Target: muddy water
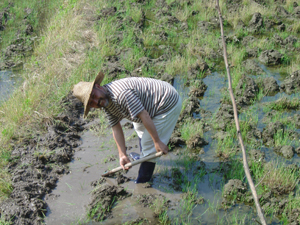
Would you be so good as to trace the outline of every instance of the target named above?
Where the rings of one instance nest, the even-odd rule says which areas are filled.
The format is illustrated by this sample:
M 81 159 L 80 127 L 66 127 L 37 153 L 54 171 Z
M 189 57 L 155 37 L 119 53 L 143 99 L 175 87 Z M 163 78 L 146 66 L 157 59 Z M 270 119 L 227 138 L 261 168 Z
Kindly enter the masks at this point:
M 98 180 L 105 171 L 119 166 L 118 163 L 117 150 L 110 130 L 106 130 L 107 135 L 99 137 L 91 131 L 85 132 L 82 136 L 83 143 L 76 153 L 74 159 L 70 165 L 70 173 L 61 177 L 55 190 L 45 198 L 49 208 L 45 220 L 46 224 L 77 224 L 86 222 L 86 208 L 90 201 L 91 194 L 90 193 L 93 189 L 91 182 Z M 236 218 L 236 223 L 241 224 L 254 224 L 259 220 L 253 207 L 242 204 L 237 204 L 229 210 L 219 210 L 222 199 L 223 177 L 217 173 L 209 171 L 219 170 L 220 166 L 220 159 L 215 156 L 215 147 L 216 141 L 211 138 L 213 131 L 209 131 L 204 134 L 205 139 L 210 143 L 204 147 L 205 154 L 201 155 L 201 159 L 204 163 L 208 172 L 197 185 L 197 191 L 200 196 L 204 197 L 205 203 L 201 205 L 196 205 L 190 217 L 191 224 L 230 224 Z M 157 218 L 153 218 L 153 211 L 148 208 L 143 208 L 134 197 L 140 194 L 161 194 L 167 197 L 173 204 L 168 213 L 169 218 L 176 218 L 177 214 L 176 206 L 182 198 L 181 192 L 170 190 L 168 181 L 161 179 L 159 175 L 165 171 L 171 169 L 176 163 L 178 156 L 171 152 L 166 156 L 161 157 L 157 164 L 154 177 L 154 185 L 150 188 L 145 188 L 143 184 L 135 184 L 134 181 L 137 174 L 138 166 L 134 167 L 125 175 L 132 180 L 124 184 L 120 184 L 133 194 L 132 197 L 127 198 L 118 202 L 112 211 L 112 218 L 106 219 L 103 223 L 87 222 L 89 224 L 120 224 L 140 218 L 146 218 L 154 224 L 158 223 Z M 208 88 L 203 98 L 199 99 L 201 107 L 213 114 L 218 110 L 222 96 L 219 90 L 227 87 L 226 77 L 218 73 L 213 73 L 203 79 Z M 280 98 L 285 95 L 281 93 L 274 96 L 266 96 L 258 103 L 252 106 L 258 115 L 258 129 L 262 130 L 265 125 L 262 120 L 265 115 L 263 108 L 263 104 Z M 132 129 L 125 129 L 126 141 L 129 151 L 139 152 L 138 142 Z M 295 162 L 299 164 L 299 157 L 295 156 L 289 160 L 283 159 L 267 148 L 262 147 L 261 150 L 265 152 L 267 161 L 273 159 L 287 163 Z M 189 88 L 184 85 L 183 82 L 179 77 L 175 78 L 174 86 L 185 100 L 188 96 Z M 262 66 L 268 76 L 273 76 L 280 83 L 284 77 L 282 74 L 271 71 L 267 68 Z M 268 224 L 280 224 L 277 218 L 267 218 Z M 106 183 L 116 185 L 116 178 L 106 178 Z M 244 113 L 240 113 L 240 118 L 243 118 Z M 292 115 L 296 112 L 288 112 Z M 194 116 L 201 118 L 201 115 Z M 184 151 L 184 147 L 179 150 Z M 114 158 L 117 160 L 109 161 Z
M 20 82 L 21 80 L 16 74 L 11 71 L 0 71 L 0 104 L 9 98 L 9 97 L 13 92 L 13 91 L 17 86 Z
M 86 218 L 86 208 L 90 200 L 90 194 L 93 189 L 90 183 L 100 179 L 101 175 L 107 171 L 119 166 L 116 147 L 110 134 L 100 138 L 91 131 L 87 131 L 82 136 L 83 143 L 75 154 L 74 159 L 70 164 L 70 173 L 62 177 L 59 181 L 56 188 L 48 195 L 45 198 L 48 205 L 48 211 L 45 221 L 47 225 L 64 224 L 77 224 L 79 221 L 84 222 Z M 117 207 L 112 211 L 113 218 L 105 221 L 104 224 L 121 224 L 127 221 L 145 217 L 155 222 L 157 218 L 153 218 L 153 211 L 148 208 L 141 209 L 140 205 L 137 205 L 137 200 L 133 198 L 128 198 L 118 203 Z M 180 199 L 180 193 L 176 194 L 166 194 L 159 190 L 154 188 L 143 188 L 144 184 L 136 184 L 134 183 L 138 170 L 138 166 L 135 166 L 125 175 L 132 180 L 122 185 L 135 196 L 139 194 L 163 194 L 172 199 Z M 127 145 L 130 149 L 129 152 L 139 152 L 138 143 L 137 138 L 132 138 L 127 141 Z M 133 133 L 133 129 L 125 129 L 125 135 L 128 140 Z M 106 178 L 107 184 L 117 185 L 115 178 Z M 117 159 L 115 161 L 105 162 L 113 158 Z M 100 224 L 98 223 L 87 223 L 90 224 Z M 111 132 L 109 129 L 107 133 Z

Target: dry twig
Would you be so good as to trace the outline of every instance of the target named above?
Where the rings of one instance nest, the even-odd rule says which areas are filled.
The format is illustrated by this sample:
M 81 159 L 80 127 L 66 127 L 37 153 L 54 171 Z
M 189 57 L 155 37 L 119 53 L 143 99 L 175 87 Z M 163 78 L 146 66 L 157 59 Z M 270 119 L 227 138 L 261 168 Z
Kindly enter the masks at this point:
M 229 67 L 228 63 L 226 45 L 224 37 L 223 22 L 221 13 L 219 5 L 219 0 L 216 0 L 216 8 L 218 12 L 219 16 L 219 20 L 221 29 L 221 34 L 223 46 L 223 53 L 227 74 L 229 87 L 228 87 L 232 102 L 234 113 L 234 117 L 237 131 L 237 135 L 241 146 L 243 158 L 243 164 L 245 173 L 252 193 L 256 207 L 258 215 L 259 219 L 260 217 L 261 224 L 266 225 L 266 222 L 258 199 L 256 190 L 251 176 L 247 160 L 246 153 L 241 134 L 238 117 L 237 108 L 235 101 L 234 95 L 233 95 L 231 79 Z
M 264 176 L 255 186 L 256 187 L 263 181 L 267 174 L 268 175 L 271 171 L 270 169 Z

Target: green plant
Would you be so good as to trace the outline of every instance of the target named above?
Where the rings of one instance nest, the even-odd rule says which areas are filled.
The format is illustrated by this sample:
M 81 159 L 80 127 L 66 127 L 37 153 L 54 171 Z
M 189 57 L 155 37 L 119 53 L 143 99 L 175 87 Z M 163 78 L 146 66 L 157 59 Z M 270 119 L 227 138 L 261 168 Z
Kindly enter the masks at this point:
M 287 168 L 284 164 L 282 164 L 275 162 L 270 162 L 263 165 L 263 170 L 261 169 L 259 170 L 264 172 L 262 174 L 262 172 L 258 175 L 256 179 L 263 191 L 273 191 L 274 193 L 281 194 L 288 194 L 292 192 L 297 185 L 299 181 L 298 177 L 299 173 L 298 171 L 291 168 Z
M 181 137 L 186 141 L 187 141 L 193 136 L 196 134 L 200 134 L 198 135 L 203 136 L 204 131 L 203 130 L 204 126 L 203 121 L 196 121 L 192 119 L 187 119 L 187 120 L 181 128 L 180 130 L 181 134 Z
M 172 219 L 172 224 L 191 224 L 193 219 L 192 218 L 192 214 L 197 204 L 201 204 L 204 202 L 203 198 L 199 197 L 198 196 L 196 186 L 192 187 L 194 188 L 189 188 L 185 194 L 184 193 L 184 198 L 179 202 L 179 206 L 176 210 L 176 217 Z

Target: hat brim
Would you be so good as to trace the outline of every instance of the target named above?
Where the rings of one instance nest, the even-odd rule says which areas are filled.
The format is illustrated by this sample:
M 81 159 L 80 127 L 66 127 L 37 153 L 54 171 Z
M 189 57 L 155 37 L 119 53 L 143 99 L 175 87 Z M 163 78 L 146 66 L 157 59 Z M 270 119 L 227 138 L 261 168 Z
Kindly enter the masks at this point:
M 91 84 L 89 88 L 89 89 L 88 93 L 89 97 L 84 103 L 84 117 L 86 117 L 87 116 L 89 112 L 91 107 L 90 107 L 88 103 L 90 99 L 91 94 L 95 84 L 99 84 L 100 85 L 103 80 L 105 75 L 104 74 L 102 71 L 100 71 L 93 82 Z

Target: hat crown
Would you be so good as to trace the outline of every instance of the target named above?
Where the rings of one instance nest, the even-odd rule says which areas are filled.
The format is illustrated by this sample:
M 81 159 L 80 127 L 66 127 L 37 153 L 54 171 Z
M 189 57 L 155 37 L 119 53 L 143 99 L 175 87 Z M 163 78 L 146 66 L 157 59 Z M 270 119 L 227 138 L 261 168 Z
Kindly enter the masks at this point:
M 81 101 L 85 105 L 87 104 L 90 96 L 90 90 L 94 87 L 90 87 L 93 86 L 93 82 L 80 82 L 74 86 L 73 91 L 73 95 Z

